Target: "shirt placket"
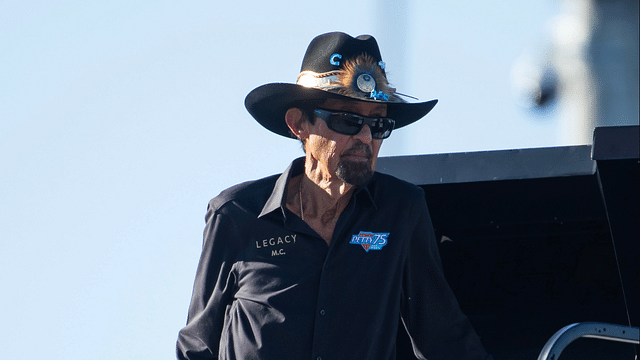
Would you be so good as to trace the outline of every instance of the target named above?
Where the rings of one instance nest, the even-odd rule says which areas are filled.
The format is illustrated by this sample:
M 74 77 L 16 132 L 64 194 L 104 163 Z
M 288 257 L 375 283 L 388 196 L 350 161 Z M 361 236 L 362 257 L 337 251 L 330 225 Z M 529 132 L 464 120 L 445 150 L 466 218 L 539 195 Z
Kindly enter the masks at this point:
M 338 316 L 336 307 L 338 303 L 334 295 L 332 297 L 331 281 L 334 272 L 340 270 L 335 268 L 338 265 L 331 262 L 332 255 L 335 250 L 337 242 L 344 239 L 344 234 L 345 226 L 355 207 L 355 198 L 352 198 L 350 202 L 342 213 L 334 230 L 334 235 L 325 260 L 321 273 L 318 289 L 318 297 L 316 309 L 316 316 L 314 326 L 314 332 L 312 350 L 312 360 L 329 360 L 342 359 L 338 345 L 329 340 L 333 337 L 329 335 L 336 331 L 330 328 L 330 318 Z

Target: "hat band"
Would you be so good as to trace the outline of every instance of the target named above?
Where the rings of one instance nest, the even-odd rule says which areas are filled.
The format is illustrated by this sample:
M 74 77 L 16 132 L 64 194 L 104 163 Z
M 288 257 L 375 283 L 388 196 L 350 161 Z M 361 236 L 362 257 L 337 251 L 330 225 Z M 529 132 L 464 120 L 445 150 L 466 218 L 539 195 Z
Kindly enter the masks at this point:
M 391 87 L 388 82 L 383 69 L 384 63 L 380 61 L 376 62 L 374 58 L 364 53 L 352 59 L 347 60 L 340 64 L 343 67 L 339 70 L 335 70 L 319 73 L 309 70 L 302 71 L 299 75 L 296 84 L 307 88 L 312 88 L 335 93 L 359 100 L 367 100 L 389 102 L 406 102 L 397 96 L 402 94 L 397 93 L 395 88 Z M 338 57 L 340 54 L 335 54 L 331 58 L 334 62 L 334 57 Z
M 344 85 L 339 79 L 340 71 L 335 71 L 324 73 L 316 73 L 312 71 L 302 71 L 295 83 L 304 87 L 311 88 L 338 93 L 343 93 Z M 357 86 L 363 95 L 360 95 L 356 93 L 349 94 L 348 96 L 363 99 L 370 99 L 388 101 L 391 97 L 382 91 L 376 91 L 375 85 L 375 81 L 369 80 L 361 81 L 362 77 L 361 75 L 356 81 Z M 369 73 L 365 73 L 365 75 L 369 75 Z M 372 79 L 370 76 L 368 79 Z
M 309 88 L 315 88 L 319 89 L 326 90 L 336 89 L 342 87 L 341 83 L 338 76 L 341 71 L 335 71 L 324 73 L 318 73 L 311 71 L 302 71 L 298 77 L 296 84 Z

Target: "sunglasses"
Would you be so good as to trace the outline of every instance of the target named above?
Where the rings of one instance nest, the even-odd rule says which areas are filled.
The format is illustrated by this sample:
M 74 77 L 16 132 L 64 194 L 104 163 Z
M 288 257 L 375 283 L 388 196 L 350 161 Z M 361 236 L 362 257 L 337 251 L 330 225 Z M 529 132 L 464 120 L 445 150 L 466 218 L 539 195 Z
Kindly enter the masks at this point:
M 320 109 L 315 109 L 313 113 L 323 120 L 331 130 L 344 135 L 355 135 L 359 133 L 364 125 L 368 125 L 370 129 L 372 138 L 377 139 L 385 139 L 389 137 L 395 125 L 395 120 L 384 117 L 367 117 L 348 112 L 339 112 Z

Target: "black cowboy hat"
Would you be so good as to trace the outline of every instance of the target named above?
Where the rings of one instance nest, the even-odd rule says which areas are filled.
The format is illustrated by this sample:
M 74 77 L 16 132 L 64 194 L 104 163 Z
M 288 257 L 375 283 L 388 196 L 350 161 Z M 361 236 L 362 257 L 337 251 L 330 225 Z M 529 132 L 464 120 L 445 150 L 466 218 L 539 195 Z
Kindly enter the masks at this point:
M 318 36 L 310 43 L 303 60 L 301 71 L 296 84 L 284 83 L 272 83 L 261 86 L 250 92 L 245 99 L 245 105 L 250 114 L 263 126 L 274 133 L 288 137 L 293 137 L 286 124 L 285 117 L 287 110 L 293 107 L 308 107 L 321 104 L 325 99 L 339 99 L 383 103 L 387 104 L 387 116 L 395 120 L 395 129 L 408 125 L 425 116 L 436 104 L 437 100 L 415 103 L 408 103 L 389 84 L 386 78 L 385 67 L 376 41 L 371 35 L 362 35 L 355 38 L 340 32 L 333 32 Z

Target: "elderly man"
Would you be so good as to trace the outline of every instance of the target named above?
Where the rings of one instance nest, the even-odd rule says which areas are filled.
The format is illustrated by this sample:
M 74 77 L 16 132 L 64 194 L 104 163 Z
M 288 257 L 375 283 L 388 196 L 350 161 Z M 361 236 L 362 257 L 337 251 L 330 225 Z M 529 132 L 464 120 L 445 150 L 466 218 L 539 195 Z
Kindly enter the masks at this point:
M 316 37 L 308 47 L 297 84 L 267 84 L 252 91 L 245 100 L 246 108 L 258 122 L 275 134 L 300 139 L 306 156 L 294 161 L 282 174 L 241 184 L 224 191 L 210 202 L 207 214 L 203 248 L 197 272 L 187 325 L 180 331 L 177 346 L 178 359 L 245 359 L 388 360 L 396 358 L 396 337 L 399 326 L 404 326 L 410 337 L 416 357 L 423 359 L 489 359 L 468 320 L 461 311 L 444 277 L 429 214 L 421 188 L 375 171 L 378 150 L 393 130 L 423 118 L 437 102 L 407 103 L 387 82 L 385 68 L 375 39 L 370 36 L 352 37 L 343 33 L 329 33 Z

